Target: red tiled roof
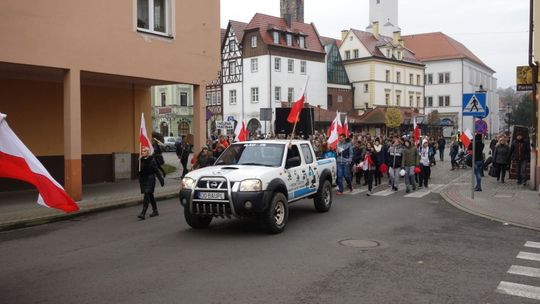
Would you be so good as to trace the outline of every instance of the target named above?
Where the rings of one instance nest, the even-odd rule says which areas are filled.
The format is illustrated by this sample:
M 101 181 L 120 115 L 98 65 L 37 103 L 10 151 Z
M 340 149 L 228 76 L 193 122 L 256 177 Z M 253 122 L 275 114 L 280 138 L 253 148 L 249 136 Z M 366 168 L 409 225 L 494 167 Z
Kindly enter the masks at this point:
M 288 27 L 284 18 L 276 17 L 258 13 L 250 21 L 245 30 L 258 30 L 263 42 L 268 45 L 279 45 L 274 43 L 272 35 L 269 29 L 276 29 L 283 32 L 287 32 L 299 34 L 305 36 L 305 44 L 306 48 L 304 50 L 321 53 L 325 53 L 324 47 L 322 45 L 319 36 L 315 27 L 313 24 L 309 24 L 296 22 L 291 22 L 291 27 Z M 279 46 L 286 48 L 291 48 L 286 45 L 282 36 L 282 42 Z M 292 49 L 300 49 L 296 43 L 293 43 Z
M 329 44 L 335 43 L 339 49 L 340 45 L 341 47 L 342 41 L 334 38 L 328 37 L 320 36 L 321 41 L 324 47 L 325 46 Z
M 236 35 L 239 42 L 240 42 L 243 40 L 244 32 L 248 24 L 246 23 L 232 20 L 228 20 L 230 25 L 233 29 Z
M 378 47 L 384 45 L 391 45 L 394 38 L 381 35 L 377 38 L 370 32 L 352 29 L 353 32 L 358 38 L 374 58 L 375 57 L 387 59 L 387 57 L 380 51 Z M 403 59 L 402 61 L 415 64 L 423 64 L 415 55 L 411 50 L 407 49 L 407 45 L 405 43 L 405 48 L 403 54 Z
M 494 73 L 496 72 L 484 63 L 466 47 L 461 43 L 441 32 L 435 32 L 433 33 L 428 33 L 404 36 L 401 38 L 405 41 L 405 46 L 413 51 L 418 59 L 425 61 L 451 59 L 457 59 L 466 58 L 486 68 Z

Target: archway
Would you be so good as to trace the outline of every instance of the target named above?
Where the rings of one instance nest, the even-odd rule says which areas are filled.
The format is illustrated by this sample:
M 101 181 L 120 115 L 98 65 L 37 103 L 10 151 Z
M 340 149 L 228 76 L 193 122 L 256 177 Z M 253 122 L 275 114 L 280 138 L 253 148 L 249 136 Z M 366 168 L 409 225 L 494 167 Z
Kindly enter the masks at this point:
M 163 121 L 160 124 L 160 132 L 162 136 L 168 136 L 169 134 L 169 127 L 167 122 Z
M 180 122 L 178 126 L 178 132 L 179 136 L 181 136 L 188 135 L 190 132 L 190 127 L 188 123 L 186 122 Z

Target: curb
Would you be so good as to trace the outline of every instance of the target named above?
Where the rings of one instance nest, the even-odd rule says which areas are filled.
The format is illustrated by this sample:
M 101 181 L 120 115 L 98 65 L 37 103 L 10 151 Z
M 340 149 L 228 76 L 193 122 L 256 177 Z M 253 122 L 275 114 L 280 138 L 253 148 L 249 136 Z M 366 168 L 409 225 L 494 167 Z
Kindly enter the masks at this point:
M 73 213 L 67 213 L 48 215 L 27 219 L 18 220 L 11 222 L 0 224 L 0 232 L 17 229 L 25 228 L 44 224 L 66 220 L 85 215 L 111 210 L 134 206 L 142 203 L 143 199 L 141 198 L 129 198 L 127 199 L 113 201 L 96 203 L 96 205 L 85 208 Z M 179 197 L 179 191 L 169 192 L 160 194 L 155 197 L 156 201 L 164 200 Z
M 505 224 L 536 231 L 540 231 L 540 227 L 535 227 L 524 224 L 506 220 L 487 214 L 471 209 L 465 206 L 458 201 L 458 198 L 454 198 L 451 196 L 456 196 L 463 197 L 456 191 L 444 190 L 440 192 L 441 197 L 448 203 L 458 209 L 464 212 L 477 216 L 485 218 L 490 220 L 499 222 Z

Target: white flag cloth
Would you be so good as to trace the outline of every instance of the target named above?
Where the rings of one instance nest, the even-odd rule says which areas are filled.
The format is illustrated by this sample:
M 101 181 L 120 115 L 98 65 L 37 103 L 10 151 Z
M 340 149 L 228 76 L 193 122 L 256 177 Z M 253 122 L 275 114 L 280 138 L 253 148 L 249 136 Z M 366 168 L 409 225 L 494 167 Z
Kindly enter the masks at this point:
M 55 208 L 68 212 L 73 212 L 79 210 L 78 206 L 74 201 L 64 190 L 62 186 L 51 176 L 45 168 L 26 146 L 20 140 L 10 128 L 7 123 L 5 114 L 0 113 L 0 177 L 21 180 L 33 185 L 39 190 L 38 204 L 51 208 Z
M 140 144 L 141 148 L 144 147 L 148 147 L 150 151 L 150 154 L 153 154 L 154 150 L 150 140 L 147 134 L 145 121 L 144 114 L 145 113 L 141 113 L 141 117 L 140 134 Z M 141 153 L 142 149 L 138 152 Z

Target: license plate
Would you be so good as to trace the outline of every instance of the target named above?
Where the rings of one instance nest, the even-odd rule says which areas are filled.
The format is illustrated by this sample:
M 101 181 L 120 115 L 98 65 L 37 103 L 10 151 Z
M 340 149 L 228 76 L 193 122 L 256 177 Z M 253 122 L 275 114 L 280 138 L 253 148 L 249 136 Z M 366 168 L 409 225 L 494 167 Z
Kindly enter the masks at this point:
M 224 200 L 225 198 L 225 193 L 215 192 L 199 192 L 198 197 L 200 199 L 219 200 Z

